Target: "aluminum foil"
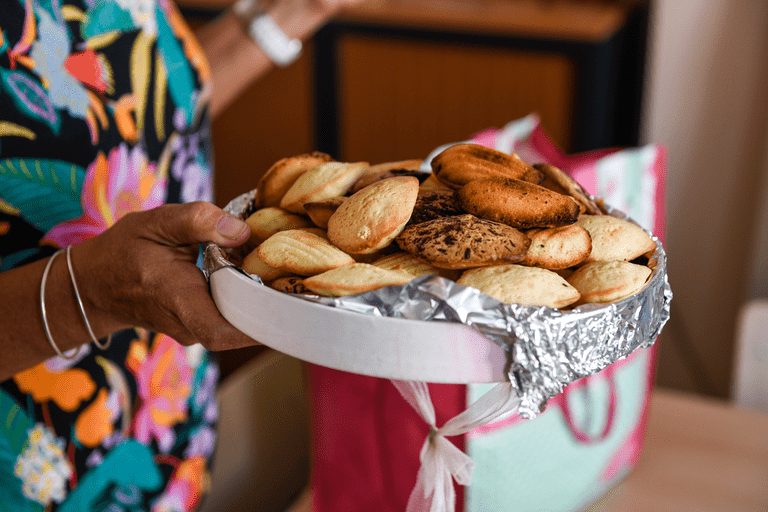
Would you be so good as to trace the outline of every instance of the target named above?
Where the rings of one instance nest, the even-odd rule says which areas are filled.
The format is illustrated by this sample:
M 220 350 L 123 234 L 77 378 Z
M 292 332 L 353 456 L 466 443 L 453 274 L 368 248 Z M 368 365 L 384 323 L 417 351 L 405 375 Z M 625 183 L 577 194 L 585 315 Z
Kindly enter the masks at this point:
M 295 295 L 302 299 L 365 314 L 431 321 L 459 322 L 471 326 L 505 349 L 509 355 L 507 377 L 521 399 L 518 415 L 531 419 L 544 410 L 548 400 L 561 392 L 565 386 L 579 379 L 596 373 L 613 363 L 628 356 L 636 349 L 652 346 L 669 317 L 672 295 L 667 276 L 666 254 L 659 240 L 649 232 L 656 244 L 656 250 L 649 264 L 653 274 L 639 292 L 618 302 L 606 305 L 587 304 L 569 311 L 562 311 L 551 308 L 504 304 L 476 290 L 437 276 L 422 276 L 403 286 L 391 286 L 359 295 L 337 298 L 329 298 L 307 295 Z M 206 276 L 225 266 L 233 266 L 231 255 L 214 244 L 206 244 L 204 270 Z M 244 219 L 253 209 L 254 191 L 232 200 L 225 210 Z M 609 209 L 608 214 L 629 220 L 623 213 Z M 260 285 L 259 276 L 250 276 Z

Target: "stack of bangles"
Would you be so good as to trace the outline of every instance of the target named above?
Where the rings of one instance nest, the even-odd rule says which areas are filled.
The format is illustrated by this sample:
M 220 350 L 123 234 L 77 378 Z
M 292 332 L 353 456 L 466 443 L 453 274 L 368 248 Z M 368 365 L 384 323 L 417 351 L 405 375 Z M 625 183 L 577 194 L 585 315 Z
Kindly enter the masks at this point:
M 106 343 L 101 343 L 96 337 L 92 329 L 86 314 L 83 302 L 75 279 L 70 253 L 71 245 L 65 249 L 61 249 L 55 252 L 50 258 L 47 263 L 43 273 L 40 290 L 40 302 L 44 328 L 48 341 L 58 356 L 70 360 L 78 356 L 79 351 L 75 350 L 70 356 L 61 351 L 55 342 L 51 334 L 47 319 L 47 314 L 45 300 L 45 288 L 48 275 L 54 260 L 61 252 L 66 251 L 66 255 L 68 271 L 75 294 L 85 325 L 93 343 L 102 350 L 106 349 L 110 346 L 112 338 L 111 333 L 107 338 Z

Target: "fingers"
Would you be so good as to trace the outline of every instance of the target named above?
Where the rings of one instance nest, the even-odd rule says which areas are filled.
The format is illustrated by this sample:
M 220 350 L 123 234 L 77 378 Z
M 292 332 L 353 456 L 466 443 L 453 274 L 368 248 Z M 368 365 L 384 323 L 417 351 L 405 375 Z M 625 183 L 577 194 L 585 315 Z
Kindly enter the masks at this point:
M 194 296 L 198 299 L 194 301 L 186 301 L 176 308 L 179 319 L 196 341 L 201 343 L 210 350 L 217 351 L 238 348 L 253 345 L 257 343 L 230 324 L 221 314 L 216 307 L 207 290 L 207 286 L 202 279 L 200 283 L 190 284 L 188 296 Z M 182 340 L 176 340 L 183 344 L 189 344 Z
M 126 216 L 125 219 L 130 219 L 142 233 L 144 237 L 165 245 L 189 245 L 207 242 L 213 242 L 223 247 L 233 247 L 244 243 L 250 235 L 250 229 L 248 225 L 234 216 L 225 212 L 211 203 L 203 202 L 195 202 L 184 204 L 165 205 L 155 209 Z

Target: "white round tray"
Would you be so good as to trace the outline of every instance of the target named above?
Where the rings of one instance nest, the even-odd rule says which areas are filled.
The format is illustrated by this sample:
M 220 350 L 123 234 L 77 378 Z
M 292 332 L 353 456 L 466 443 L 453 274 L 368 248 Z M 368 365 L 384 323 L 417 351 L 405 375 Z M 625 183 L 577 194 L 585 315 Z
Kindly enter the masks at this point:
M 336 369 L 366 375 L 393 379 L 442 383 L 466 383 L 499 382 L 507 380 L 507 354 L 502 348 L 471 327 L 460 323 L 434 322 L 372 316 L 314 303 L 277 291 L 255 282 L 230 266 L 213 271 L 209 279 L 213 299 L 223 316 L 242 332 L 265 345 L 301 360 Z

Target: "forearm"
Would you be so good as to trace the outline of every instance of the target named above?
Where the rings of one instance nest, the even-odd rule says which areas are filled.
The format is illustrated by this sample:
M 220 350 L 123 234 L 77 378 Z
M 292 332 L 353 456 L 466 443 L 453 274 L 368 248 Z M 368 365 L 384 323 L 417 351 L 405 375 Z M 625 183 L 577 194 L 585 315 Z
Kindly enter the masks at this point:
M 229 9 L 217 19 L 198 30 L 196 34 L 209 63 L 213 88 L 213 94 L 211 104 L 211 113 L 215 117 L 229 105 L 254 81 L 275 66 L 256 43 L 251 40 L 237 16 Z M 338 9 L 338 5 L 331 9 L 316 3 L 292 0 L 280 0 L 270 7 L 268 12 L 283 31 L 290 37 L 305 41 Z
M 49 258 L 41 260 L 0 274 L 0 289 L 3 293 L 3 300 L 0 305 L 0 382 L 17 373 L 36 365 L 55 355 L 55 351 L 47 340 L 41 311 L 40 288 L 44 268 Z M 47 321 L 53 338 L 60 350 L 67 351 L 90 341 L 74 292 L 69 276 L 65 254 L 61 253 L 54 260 L 46 280 L 45 297 Z M 102 337 L 119 328 L 118 324 L 112 324 L 92 313 L 89 320 L 96 336 Z

